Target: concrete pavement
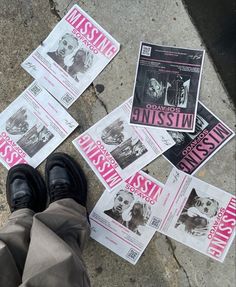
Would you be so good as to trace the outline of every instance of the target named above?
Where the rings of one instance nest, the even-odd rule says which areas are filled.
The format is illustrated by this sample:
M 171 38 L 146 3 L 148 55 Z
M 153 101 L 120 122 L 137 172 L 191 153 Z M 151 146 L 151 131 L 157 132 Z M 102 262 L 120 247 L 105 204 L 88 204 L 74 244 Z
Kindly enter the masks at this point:
M 87 91 L 73 104 L 69 111 L 81 126 L 56 150 L 68 152 L 81 163 L 89 180 L 89 189 L 88 210 L 92 209 L 104 189 L 102 185 L 71 143 L 73 139 L 132 95 L 134 77 L 139 46 L 141 40 L 159 44 L 192 48 L 205 48 L 195 28 L 191 22 L 180 0 L 152 0 L 146 1 L 130 0 L 126 1 L 104 0 L 73 1 L 63 0 L 52 1 L 44 0 L 23 0 L 19 1 L 9 0 L 0 0 L 0 25 L 1 29 L 0 60 L 1 64 L 0 71 L 0 113 L 31 83 L 32 79 L 19 65 L 46 37 L 59 20 L 73 4 L 77 3 L 121 44 L 121 51 L 97 78 Z M 92 285 L 98 287 L 119 286 L 175 287 L 221 286 L 228 287 L 235 286 L 235 245 L 232 246 L 223 265 L 177 242 L 157 233 L 150 243 L 137 265 L 133 266 L 93 240 L 89 241 L 88 246 L 84 253 L 84 259 L 87 265 Z M 233 107 L 207 54 L 204 63 L 200 96 L 200 100 L 228 125 L 233 129 L 236 125 L 235 114 Z M 231 193 L 235 192 L 235 138 L 220 151 L 197 173 L 198 177 L 210 183 Z M 170 164 L 162 158 L 158 158 L 144 169 L 164 183 L 171 169 Z M 0 165 L 0 223 L 4 224 L 9 213 L 5 199 L 5 189 L 6 169 Z M 39 168 L 43 173 L 44 163 Z

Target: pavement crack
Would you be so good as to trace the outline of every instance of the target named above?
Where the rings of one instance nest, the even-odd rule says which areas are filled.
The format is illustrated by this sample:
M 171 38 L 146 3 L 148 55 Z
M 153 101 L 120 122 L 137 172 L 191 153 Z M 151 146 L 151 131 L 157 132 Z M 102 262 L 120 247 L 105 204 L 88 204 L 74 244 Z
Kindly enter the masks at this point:
M 175 247 L 173 245 L 171 240 L 166 236 L 165 236 L 167 244 L 169 245 L 172 252 L 172 254 L 178 266 L 184 273 L 187 279 L 189 286 L 190 287 L 191 287 L 191 284 L 190 279 L 185 268 L 181 265 L 175 254 Z
M 94 90 L 94 94 L 96 98 L 105 110 L 107 115 L 108 113 L 109 115 L 108 109 L 106 105 L 103 101 L 98 95 L 94 86 L 94 84 L 92 84 L 93 90 Z
M 53 0 L 49 0 L 50 10 L 53 15 L 54 15 L 59 19 L 57 20 L 61 20 L 61 15 L 60 17 L 59 12 L 56 8 L 56 4 Z
M 100 99 L 96 93 L 95 92 L 95 96 L 103 107 L 105 110 L 107 115 L 108 114 L 109 114 L 106 104 Z
M 67 13 L 68 10 L 68 7 L 71 5 L 74 0 L 71 0 L 64 9 Z M 83 4 L 84 4 L 84 3 L 83 2 Z

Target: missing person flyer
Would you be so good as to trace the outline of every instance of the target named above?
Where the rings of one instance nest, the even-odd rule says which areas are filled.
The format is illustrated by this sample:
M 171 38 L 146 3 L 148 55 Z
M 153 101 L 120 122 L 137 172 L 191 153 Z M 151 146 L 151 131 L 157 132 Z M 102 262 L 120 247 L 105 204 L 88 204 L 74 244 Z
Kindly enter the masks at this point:
M 77 123 L 57 101 L 43 88 L 35 81 L 0 114 L 0 162 L 8 169 L 15 165 L 24 163 L 36 167 L 55 149 L 61 144 L 78 125 Z
M 33 53 L 22 63 L 22 67 L 56 98 L 63 106 L 67 108 L 77 99 L 118 52 L 120 46 L 118 42 L 110 35 L 86 13 L 77 5 L 74 5 L 58 24 L 55 27 L 49 35 Z
M 158 207 L 155 211 L 155 215 L 149 220 L 149 225 L 156 228 L 160 232 L 198 251 L 218 261 L 223 262 L 235 236 L 236 216 L 236 198 L 235 196 L 209 184 L 174 168 L 173 169 L 166 183 L 162 193 L 158 201 Z
M 173 47 L 162 46 L 141 42 L 137 67 L 133 96 L 133 103 L 130 121 L 131 124 L 163 128 L 170 130 L 176 130 L 186 132 L 194 132 L 198 98 L 200 85 L 204 54 L 204 50 L 197 50 Z
M 183 171 L 189 174 L 193 174 L 205 163 L 236 134 L 228 127 L 208 109 L 199 101 L 198 105 L 195 129 L 195 132 L 191 133 L 184 133 L 176 131 L 168 131 L 176 143 L 173 147 L 168 150 L 163 154 L 174 166 Z
M 136 172 L 145 166 L 176 143 L 174 141 L 167 131 L 159 129 L 157 130 L 133 126 L 129 125 L 129 116 L 131 109 L 132 99 L 130 98 L 125 102 L 73 141 L 73 143 L 81 154 L 107 189 L 112 189 Z
M 112 192 L 105 190 L 101 197 L 92 211 L 90 215 L 91 231 L 91 237 L 123 258 L 135 265 L 156 231 L 154 228 L 147 226 L 147 222 L 151 215 L 154 209 L 163 189 L 162 184 L 142 171 L 138 172 L 115 188 Z

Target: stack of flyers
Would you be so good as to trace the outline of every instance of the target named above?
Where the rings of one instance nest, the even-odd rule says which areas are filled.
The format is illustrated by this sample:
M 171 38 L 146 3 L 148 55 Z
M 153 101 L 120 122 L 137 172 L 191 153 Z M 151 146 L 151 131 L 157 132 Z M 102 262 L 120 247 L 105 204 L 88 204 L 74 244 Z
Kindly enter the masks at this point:
M 66 139 L 69 135 L 78 125 L 77 123 L 57 101 L 44 89 L 36 82 L 33 82 L 25 91 L 2 112 L 0 116 L 0 162 L 8 169 L 16 164 L 26 163 L 34 167 L 38 166 L 58 145 Z
M 137 127 L 129 125 L 129 116 L 131 108 L 132 100 L 129 99 L 73 141 L 73 143 L 81 154 L 107 189 L 112 189 L 148 164 L 161 154 L 174 145 L 174 141 L 170 135 L 166 131 L 159 129 L 159 131 L 147 128 Z
M 147 226 L 147 222 L 154 211 L 164 186 L 159 182 L 141 171 L 140 171 L 122 183 L 111 192 L 108 190 L 105 191 L 90 214 L 91 230 L 91 237 L 134 265 L 138 260 L 156 231 L 154 228 Z
M 198 105 L 195 129 L 195 132 L 191 133 L 185 133 L 177 131 L 168 131 L 176 143 L 173 147 L 168 150 L 163 154 L 174 166 L 183 171 L 189 174 L 193 174 L 217 152 L 221 148 L 235 135 L 233 131 L 228 127 L 208 109 L 199 101 Z
M 172 47 L 160 46 L 141 42 L 135 82 L 134 85 L 134 96 L 132 109 L 130 123 L 136 125 L 157 127 L 171 130 L 175 130 L 189 132 L 194 132 L 198 98 L 200 85 L 200 80 L 202 69 L 204 55 L 204 51 Z
M 158 206 L 154 211 L 152 216 L 149 220 L 148 225 L 154 227 L 158 231 L 206 255 L 223 263 L 223 261 L 235 236 L 236 216 L 236 198 L 235 196 L 198 179 L 174 168 L 173 169 L 166 183 L 163 191 L 158 201 Z
M 118 42 L 113 38 L 99 25 L 77 5 L 74 5 L 57 25 L 49 35 L 35 51 L 22 63 L 22 67 L 29 73 L 63 105 L 67 108 L 77 99 L 118 52 L 120 46 Z

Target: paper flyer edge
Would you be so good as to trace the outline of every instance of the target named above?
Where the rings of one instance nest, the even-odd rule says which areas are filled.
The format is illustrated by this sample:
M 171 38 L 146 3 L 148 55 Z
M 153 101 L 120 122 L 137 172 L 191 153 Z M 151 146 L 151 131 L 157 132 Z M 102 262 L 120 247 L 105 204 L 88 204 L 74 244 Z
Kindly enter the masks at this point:
M 65 20 L 67 16 L 75 7 L 82 11 L 89 20 L 93 23 L 97 25 L 99 29 L 101 29 L 104 34 L 117 45 L 117 50 L 115 54 L 110 58 L 108 63 L 104 66 L 100 72 L 96 74 L 96 75 L 88 84 L 85 88 L 80 91 L 82 92 L 78 94 L 77 98 L 75 98 L 67 107 L 63 102 L 59 102 L 59 101 L 53 94 L 53 96 L 63 107 L 67 109 L 71 107 L 71 106 L 84 92 L 91 84 L 97 77 L 114 58 L 119 52 L 120 50 L 120 43 L 109 33 L 99 24 L 81 8 L 78 4 L 74 4 L 58 23 L 57 23 L 44 40 L 45 41 L 49 36 L 56 28 L 60 23 L 60 22 L 65 21 Z M 39 44 L 34 50 L 34 51 L 27 56 L 20 65 L 27 73 L 29 73 L 34 80 L 41 81 L 41 76 L 34 77 L 32 73 L 27 69 L 23 66 L 26 60 L 34 54 L 36 50 L 41 46 Z M 40 84 L 45 89 L 49 92 L 44 85 Z M 73 84 L 76 86 L 76 83 Z
M 230 130 L 232 134 L 224 141 L 224 144 L 222 144 L 216 148 L 212 154 L 203 162 L 190 174 L 186 173 L 187 174 L 191 176 L 195 175 L 199 170 L 201 167 L 208 163 L 209 160 L 219 151 L 235 136 L 235 132 L 225 123 L 218 117 L 208 108 L 200 101 L 198 102 L 211 114 L 220 122 L 224 124 L 227 128 L 228 129 Z M 172 166 L 179 170 L 164 154 L 165 152 L 161 154 Z M 182 170 L 179 171 L 183 172 Z
M 216 119 L 221 122 L 231 131 L 234 136 L 235 134 L 235 132 L 229 127 L 228 126 L 224 121 L 223 121 L 213 112 L 204 104 L 199 100 L 199 102 L 209 113 L 213 114 Z
M 158 46 L 170 48 L 181 49 L 187 50 L 200 51 L 205 53 L 205 49 L 199 49 L 189 48 L 177 46 L 173 46 L 169 45 L 171 46 L 168 45 L 156 44 L 146 41 L 141 41 L 141 43 Z
M 235 238 L 235 229 L 234 227 L 234 232 L 230 238 L 226 248 L 224 252 L 222 257 L 220 259 L 212 256 L 203 251 L 199 250 L 193 245 L 187 244 L 179 239 L 175 238 L 172 234 L 171 236 L 168 232 L 161 231 L 163 230 L 157 230 L 156 228 L 156 232 L 159 233 L 163 234 L 184 245 L 199 252 L 204 255 L 213 259 L 219 262 L 223 263 L 228 252 Z M 191 178 L 191 182 L 193 180 L 198 182 L 199 181 L 207 185 L 211 188 L 219 190 L 222 195 L 226 195 L 229 196 L 236 198 L 236 195 L 226 191 L 203 180 L 179 170 L 175 167 L 174 166 L 172 170 L 171 170 L 167 179 L 167 181 L 170 180 L 170 176 L 175 170 L 179 171 L 184 175 L 186 175 Z
M 194 119 L 193 129 L 192 132 L 195 132 L 196 120 L 197 113 L 198 103 L 200 95 L 200 90 L 202 75 L 203 66 L 205 57 L 205 50 L 202 51 L 203 53 L 201 64 L 201 68 L 199 78 L 198 84 L 197 95 L 195 104 Z
M 143 124 L 133 123 L 129 122 L 130 125 L 144 128 L 157 129 L 157 130 L 160 129 L 167 131 L 176 131 L 189 133 L 193 131 L 190 130 L 182 130 L 178 128 L 169 128 L 167 129 L 166 127 L 162 127 Z
M 77 151 L 78 151 L 83 158 L 95 174 L 97 177 L 99 181 L 100 182 L 101 182 L 104 187 L 109 190 L 111 191 L 117 186 L 115 186 L 111 189 L 108 185 L 107 186 L 105 181 L 101 181 L 100 179 L 100 175 L 96 169 L 92 166 L 87 158 L 82 151 L 80 151 L 77 147 L 76 141 L 78 138 L 79 137 L 83 135 L 82 133 L 81 135 L 76 138 L 72 141 L 72 143 Z M 121 183 L 124 181 L 120 182 Z
M 117 52 L 114 56 L 119 52 L 120 48 L 120 43 L 108 32 L 97 22 L 98 21 L 94 19 L 89 15 L 88 15 L 86 11 L 84 11 L 76 2 L 65 15 L 60 21 L 65 19 L 67 15 L 71 12 L 74 7 L 79 8 L 86 16 L 88 18 L 93 21 L 90 22 L 95 22 L 98 27 L 105 32 L 103 33 L 106 34 L 110 37 L 107 37 L 111 39 L 118 45 L 119 49 L 118 48 Z
M 111 63 L 111 62 L 117 54 L 119 51 L 119 49 L 115 55 L 114 53 L 114 55 L 110 60 L 102 69 L 100 72 L 96 74 L 95 78 L 92 79 L 84 89 L 81 89 L 81 93 L 78 96 L 78 97 L 73 100 L 68 106 L 64 106 L 62 102 L 61 105 L 63 105 L 66 109 L 67 107 L 67 109 L 71 107 L 71 106 L 75 101 L 79 99 L 80 95 L 81 97 L 82 95 L 88 88 L 93 82 L 103 71 L 107 66 L 107 65 Z M 96 94 L 96 89 L 95 92 Z
M 127 262 L 131 263 L 132 265 L 136 265 L 136 264 L 142 255 L 145 250 L 145 248 L 140 254 L 136 261 L 134 262 L 125 258 L 121 256 L 113 250 L 112 249 L 110 246 L 105 246 L 104 243 L 101 242 L 101 240 L 98 240 L 94 238 L 92 234 L 90 234 L 90 238 L 91 238 L 100 244 L 104 247 L 108 249 L 112 252 L 117 255 L 121 258 Z
M 209 254 L 209 256 L 206 252 L 205 254 L 204 251 L 199 251 L 201 250 L 196 249 L 196 247 L 194 247 L 194 245 L 191 246 L 173 237 L 173 236 L 161 231 L 156 231 L 156 232 L 164 235 L 184 245 L 185 246 L 198 252 L 201 254 L 205 255 L 207 257 L 215 260 L 221 263 L 223 263 L 227 254 L 228 250 L 227 248 L 227 252 L 225 252 L 223 257 L 222 259 L 218 259 L 214 257 Z M 231 242 L 229 246 L 229 248 L 232 243 L 233 242 Z
M 134 95 L 136 83 L 138 70 L 140 55 L 141 48 L 142 44 L 142 41 L 140 41 L 139 48 L 138 56 L 136 64 L 136 67 L 134 81 L 132 94 L 131 98 L 132 96 L 132 104 L 130 112 L 129 123 L 130 125 L 131 123 L 131 117 L 133 106 Z
M 132 96 L 134 99 L 134 95 L 137 77 L 138 69 L 139 64 L 141 47 L 143 43 L 158 46 L 170 48 L 181 49 L 188 50 L 201 51 L 203 54 L 201 63 L 201 67 L 198 84 L 197 95 L 195 103 L 194 119 L 193 124 L 193 128 L 188 130 L 182 130 L 177 128 L 173 129 L 173 128 L 168 129 L 165 127 L 159 127 L 148 125 L 141 124 L 137 124 L 131 123 L 131 115 L 133 107 L 133 100 L 132 103 L 132 107 L 130 113 L 130 120 L 129 124 L 136 126 L 146 126 L 152 128 L 160 128 L 166 130 L 176 131 L 177 130 L 183 132 L 194 132 L 195 130 L 196 119 L 198 102 L 199 100 L 200 89 L 201 81 L 203 66 L 205 55 L 205 49 L 194 49 L 179 47 L 170 46 L 162 45 L 158 45 L 148 42 L 140 41 L 140 44 L 138 58 L 136 66 L 136 71 L 135 76 L 133 89 Z
M 76 149 L 83 157 L 87 163 L 96 175 L 97 176 L 99 181 L 103 184 L 103 186 L 110 191 L 111 191 L 121 184 L 122 183 L 126 181 L 126 180 L 137 172 L 141 170 L 146 166 L 152 162 L 158 157 L 162 155 L 162 153 L 161 152 L 155 156 L 152 160 L 147 163 L 142 164 L 139 170 L 126 177 L 122 179 L 122 181 L 118 183 L 118 184 L 111 188 L 110 187 L 105 185 L 106 183 L 100 179 L 101 176 L 96 169 L 92 166 L 90 162 L 88 161 L 87 156 L 84 156 L 84 153 L 80 151 L 77 147 L 76 142 L 77 139 L 84 134 L 85 133 L 83 133 L 73 140 L 72 142 Z

